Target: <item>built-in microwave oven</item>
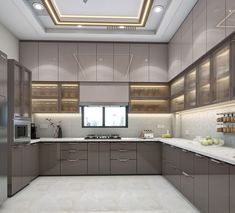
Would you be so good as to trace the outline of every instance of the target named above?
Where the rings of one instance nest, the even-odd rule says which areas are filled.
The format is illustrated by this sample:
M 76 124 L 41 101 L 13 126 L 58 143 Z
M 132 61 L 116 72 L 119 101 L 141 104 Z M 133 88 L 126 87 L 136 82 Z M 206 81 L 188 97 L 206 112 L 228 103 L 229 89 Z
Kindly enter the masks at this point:
M 20 120 L 14 120 L 14 141 L 15 143 L 22 142 L 30 142 L 31 138 L 31 123 L 30 121 Z

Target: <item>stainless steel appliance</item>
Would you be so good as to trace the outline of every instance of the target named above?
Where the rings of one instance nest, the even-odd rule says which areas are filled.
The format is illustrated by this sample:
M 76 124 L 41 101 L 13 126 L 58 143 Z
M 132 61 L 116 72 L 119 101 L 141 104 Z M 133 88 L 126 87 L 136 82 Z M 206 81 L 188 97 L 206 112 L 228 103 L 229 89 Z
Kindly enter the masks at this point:
M 26 120 L 14 120 L 14 143 L 29 142 L 30 142 L 31 138 L 31 122 Z
M 85 139 L 91 139 L 91 140 L 95 139 L 99 140 L 108 139 L 121 139 L 121 137 L 117 134 L 103 135 L 94 134 L 90 134 L 86 136 Z
M 36 123 L 31 123 L 31 139 L 39 139 L 39 137 L 37 137 L 37 128 L 35 124 Z
M 7 198 L 7 56 L 3 53 L 0 50 L 0 206 Z

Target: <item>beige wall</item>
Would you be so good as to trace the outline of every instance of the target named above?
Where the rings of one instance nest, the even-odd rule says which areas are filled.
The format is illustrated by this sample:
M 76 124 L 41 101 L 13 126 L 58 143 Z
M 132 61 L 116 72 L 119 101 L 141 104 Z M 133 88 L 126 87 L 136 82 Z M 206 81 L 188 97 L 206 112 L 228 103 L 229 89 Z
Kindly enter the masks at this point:
M 4 26 L 0 23 L 0 50 L 8 55 L 8 59 L 14 59 L 18 61 L 19 59 L 19 40 Z

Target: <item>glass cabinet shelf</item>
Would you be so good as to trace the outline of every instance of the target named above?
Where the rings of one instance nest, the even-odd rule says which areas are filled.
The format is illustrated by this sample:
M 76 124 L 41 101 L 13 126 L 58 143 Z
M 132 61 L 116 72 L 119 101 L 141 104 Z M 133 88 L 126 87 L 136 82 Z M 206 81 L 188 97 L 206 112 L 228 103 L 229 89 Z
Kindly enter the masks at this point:
M 48 98 L 49 99 L 53 99 L 54 97 L 54 99 L 58 98 L 58 84 L 37 84 L 33 83 L 32 86 L 32 98 L 34 99 L 38 99 L 42 98 L 44 99 Z
M 130 88 L 130 95 L 132 99 L 149 98 L 165 98 L 169 96 L 169 87 L 166 85 L 131 85 Z
M 184 99 L 185 99 L 184 95 L 182 95 L 180 96 L 175 98 L 171 100 L 171 110 L 174 112 L 184 110 Z
M 62 99 L 78 99 L 79 95 L 79 88 L 78 84 L 61 84 L 61 95 Z
M 78 112 L 79 107 L 78 104 L 78 100 L 76 99 L 62 99 L 61 104 L 61 112 L 66 112 L 71 113 Z
M 132 100 L 130 104 L 131 112 L 134 113 L 166 113 L 168 112 L 168 108 L 169 102 L 166 100 Z
M 58 100 L 56 99 L 33 99 L 32 102 L 32 111 L 35 113 L 53 113 L 58 112 Z
M 184 77 L 185 76 L 181 77 L 175 81 L 171 84 L 171 96 L 173 96 L 179 93 L 184 91 L 184 81 L 185 81 Z

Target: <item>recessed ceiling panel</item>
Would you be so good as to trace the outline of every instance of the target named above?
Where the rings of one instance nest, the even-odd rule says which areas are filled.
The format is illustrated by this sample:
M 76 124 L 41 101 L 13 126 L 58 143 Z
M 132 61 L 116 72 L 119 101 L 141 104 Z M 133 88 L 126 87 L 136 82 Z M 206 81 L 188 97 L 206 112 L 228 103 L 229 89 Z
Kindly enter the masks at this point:
M 152 6 L 153 0 L 98 0 L 70 0 L 68 3 L 68 0 L 43 0 L 45 6 L 53 21 L 56 25 L 75 26 L 75 25 L 94 26 L 128 26 L 141 27 L 145 26 L 150 11 Z

